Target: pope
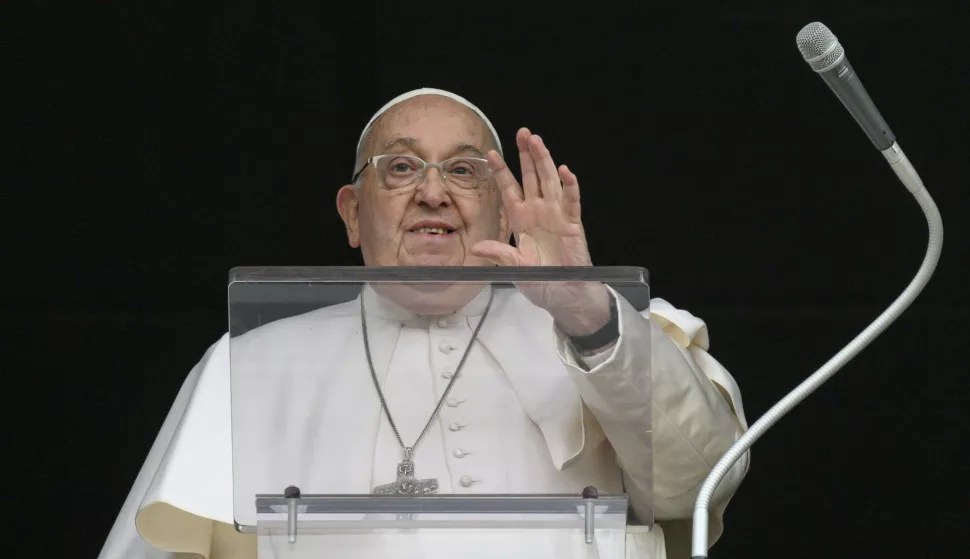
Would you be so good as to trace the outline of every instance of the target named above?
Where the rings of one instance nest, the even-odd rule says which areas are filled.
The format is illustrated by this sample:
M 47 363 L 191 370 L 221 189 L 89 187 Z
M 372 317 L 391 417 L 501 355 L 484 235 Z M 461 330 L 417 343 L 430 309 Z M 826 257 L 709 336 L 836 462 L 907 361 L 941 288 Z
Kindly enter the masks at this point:
M 268 488 L 298 485 L 320 494 L 419 491 L 446 493 L 579 493 L 587 486 L 629 495 L 634 525 L 638 516 L 657 521 L 651 530 L 629 531 L 626 557 L 690 557 L 690 513 L 700 485 L 722 454 L 747 428 L 739 388 L 729 373 L 710 355 L 707 327 L 699 318 L 658 298 L 640 312 L 606 284 L 537 282 L 502 291 L 469 284 L 433 289 L 367 284 L 356 300 L 273 322 L 231 340 L 227 336 L 213 345 L 189 375 L 102 550 L 101 558 L 168 557 L 167 553 L 192 552 L 211 558 L 255 556 L 256 538 L 234 531 L 233 491 L 245 483 L 233 459 L 253 466 L 243 477 Z M 482 112 L 467 100 L 447 91 L 425 88 L 399 95 L 375 113 L 359 137 L 352 180 L 337 191 L 336 204 L 351 246 L 360 249 L 365 266 L 592 266 L 582 219 L 579 178 L 566 165 L 557 165 L 542 137 L 523 127 L 515 136 L 522 181 L 507 166 L 498 133 Z M 724 509 L 748 470 L 746 455 L 722 481 L 711 507 L 711 543 L 722 533 Z M 261 395 L 263 403 L 229 415 L 229 361 L 233 364 L 232 390 Z M 233 430 L 246 433 L 248 448 L 231 445 Z M 358 544 L 378 556 L 384 544 L 376 540 Z

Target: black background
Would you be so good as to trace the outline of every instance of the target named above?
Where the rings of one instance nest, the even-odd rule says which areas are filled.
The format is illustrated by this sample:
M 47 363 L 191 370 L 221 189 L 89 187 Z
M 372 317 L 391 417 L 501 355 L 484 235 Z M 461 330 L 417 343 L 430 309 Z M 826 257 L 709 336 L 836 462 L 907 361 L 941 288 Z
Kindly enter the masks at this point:
M 441 87 L 464 95 L 489 114 L 514 162 L 514 132 L 523 125 L 544 136 L 557 162 L 568 164 L 579 176 L 594 263 L 649 267 L 654 293 L 708 321 L 714 354 L 738 379 L 750 423 L 826 361 L 890 303 L 915 273 L 925 249 L 926 227 L 919 208 L 837 100 L 801 59 L 793 38 L 802 25 L 819 19 L 831 27 L 941 209 L 947 229 L 942 261 L 932 282 L 913 307 L 865 352 L 755 444 L 749 476 L 728 509 L 725 533 L 711 557 L 929 556 L 967 549 L 966 485 L 956 479 L 968 469 L 968 226 L 967 8 L 913 1 L 827 1 L 789 7 L 765 0 L 704 5 L 575 3 L 533 7 L 358 1 L 330 7 L 320 3 L 124 3 L 78 6 L 40 1 L 9 9 L 12 72 L 8 72 L 11 173 L 2 188 L 4 224 L 2 327 L 8 463 L 20 469 L 9 501 L 20 522 L 41 522 L 43 556 L 95 557 L 186 373 L 226 328 L 225 291 L 227 269 L 240 265 L 355 265 L 360 257 L 347 246 L 333 196 L 351 175 L 356 139 L 369 116 L 388 99 L 415 86 Z

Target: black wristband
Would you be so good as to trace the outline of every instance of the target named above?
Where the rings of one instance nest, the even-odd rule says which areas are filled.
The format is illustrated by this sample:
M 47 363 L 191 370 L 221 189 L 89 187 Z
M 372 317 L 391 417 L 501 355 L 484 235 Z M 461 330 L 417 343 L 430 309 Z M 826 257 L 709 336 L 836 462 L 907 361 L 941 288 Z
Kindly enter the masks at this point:
M 614 296 L 610 293 L 610 317 L 609 322 L 597 331 L 587 335 L 581 336 L 569 336 L 571 344 L 579 351 L 590 351 L 602 348 L 615 341 L 619 336 L 619 325 L 617 303 Z

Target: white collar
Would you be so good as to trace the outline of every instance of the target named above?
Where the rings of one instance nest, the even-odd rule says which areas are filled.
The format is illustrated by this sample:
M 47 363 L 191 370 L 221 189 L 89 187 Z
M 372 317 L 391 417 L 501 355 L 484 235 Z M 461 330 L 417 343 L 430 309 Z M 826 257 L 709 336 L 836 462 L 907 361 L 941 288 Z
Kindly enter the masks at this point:
M 362 290 L 364 309 L 368 317 L 377 317 L 389 320 L 405 322 L 421 319 L 440 318 L 439 316 L 432 317 L 422 316 L 401 306 L 376 292 L 370 284 L 365 284 Z M 483 315 L 488 304 L 493 288 L 489 285 L 478 292 L 472 300 L 457 310 L 441 315 L 441 317 L 474 317 Z

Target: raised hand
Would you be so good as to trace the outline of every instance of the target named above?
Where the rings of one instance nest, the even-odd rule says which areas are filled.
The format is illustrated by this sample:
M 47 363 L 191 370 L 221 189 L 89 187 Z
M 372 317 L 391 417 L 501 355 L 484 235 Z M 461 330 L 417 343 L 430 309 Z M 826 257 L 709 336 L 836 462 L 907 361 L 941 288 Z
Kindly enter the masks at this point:
M 592 266 L 581 217 L 580 195 L 577 177 L 564 165 L 557 169 L 549 151 L 540 137 L 522 127 L 516 136 L 523 178 L 521 187 L 499 154 L 493 150 L 487 154 L 516 242 L 516 247 L 497 241 L 480 241 L 472 247 L 471 252 L 501 266 Z M 609 320 L 609 295 L 602 284 L 570 284 L 550 282 L 518 286 L 520 291 L 533 303 L 547 310 L 569 335 L 583 335 L 595 331 Z
M 523 128 L 517 133 L 516 142 L 519 152 L 523 178 L 521 186 L 499 154 L 493 150 L 488 153 L 487 157 L 500 192 L 516 242 L 516 248 L 499 241 L 481 241 L 471 248 L 474 255 L 486 258 L 499 265 L 510 266 L 590 266 L 591 262 L 581 218 L 580 197 L 578 179 L 565 165 L 557 168 L 548 149 L 540 137 Z

